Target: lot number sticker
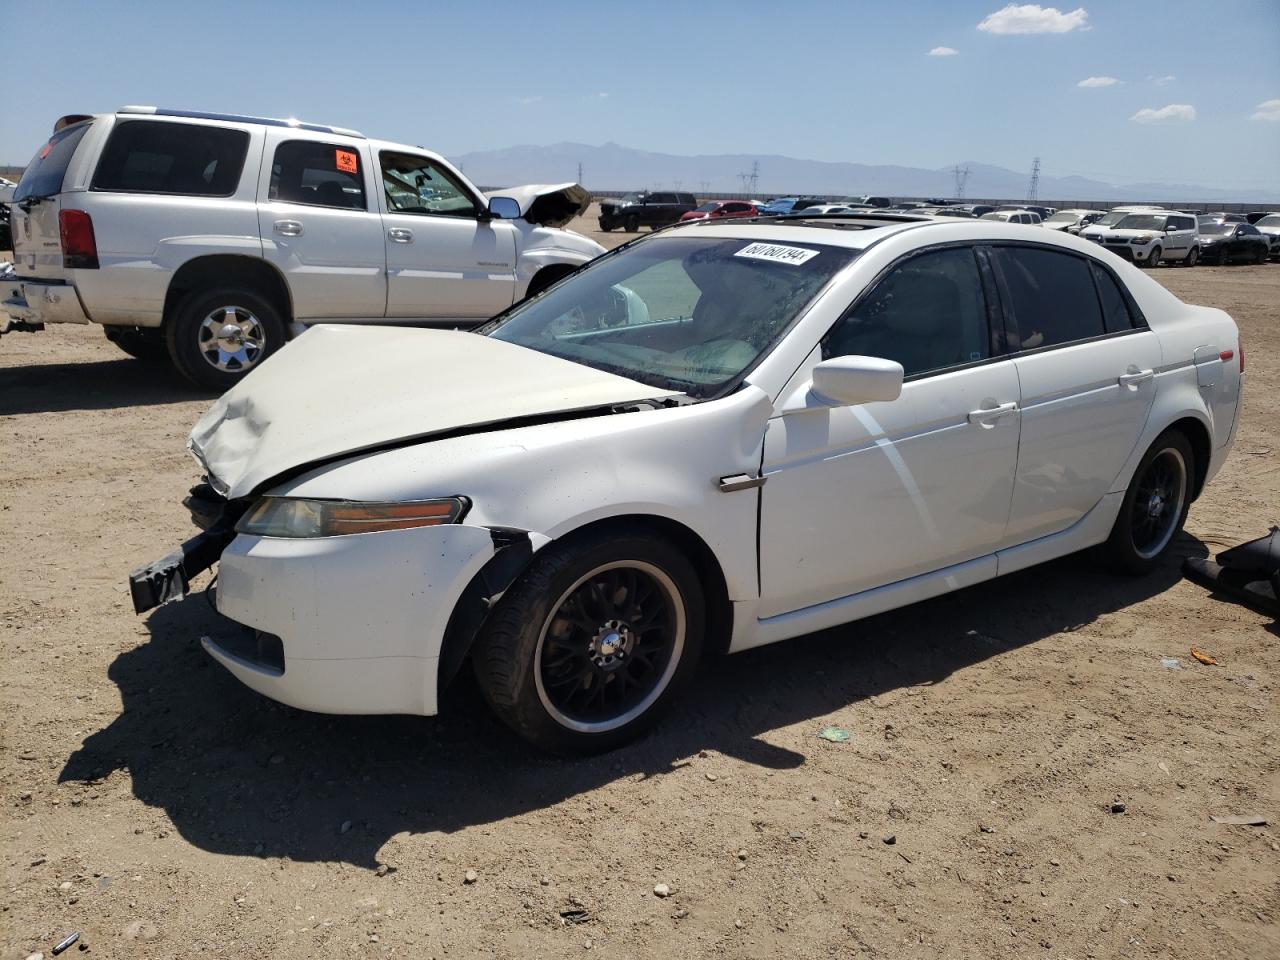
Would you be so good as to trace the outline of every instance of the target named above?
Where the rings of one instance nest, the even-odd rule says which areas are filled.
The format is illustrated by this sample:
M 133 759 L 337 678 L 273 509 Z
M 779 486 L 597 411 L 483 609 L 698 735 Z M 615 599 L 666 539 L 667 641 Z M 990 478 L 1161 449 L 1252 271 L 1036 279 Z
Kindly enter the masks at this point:
M 355 153 L 339 149 L 335 151 L 336 153 L 336 166 L 339 171 L 353 174 L 357 172 L 357 156 Z
M 815 250 L 783 245 L 756 242 L 750 244 L 737 252 L 735 256 L 793 265 L 800 265 L 818 255 L 819 251 Z

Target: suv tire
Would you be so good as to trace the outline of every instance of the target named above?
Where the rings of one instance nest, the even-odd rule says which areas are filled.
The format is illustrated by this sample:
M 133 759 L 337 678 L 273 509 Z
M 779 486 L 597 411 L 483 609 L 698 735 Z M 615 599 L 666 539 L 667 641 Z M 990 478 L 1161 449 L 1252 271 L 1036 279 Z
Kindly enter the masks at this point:
M 1183 262 L 1184 265 L 1188 267 L 1194 267 L 1198 264 L 1200 253 L 1198 246 L 1192 248 Z
M 136 359 L 153 362 L 166 359 L 168 355 L 163 331 L 157 328 L 149 328 L 110 325 L 102 327 L 106 338 L 125 353 Z
M 1191 491 L 1196 469 L 1194 454 L 1187 438 L 1180 430 L 1172 429 L 1160 435 L 1144 455 L 1133 475 L 1109 537 L 1102 549 L 1108 564 L 1119 572 L 1131 574 L 1144 574 L 1155 568 L 1185 523 L 1191 500 Z
M 500 601 L 476 641 L 471 660 L 483 696 L 501 720 L 532 744 L 556 754 L 584 755 L 616 748 L 649 728 L 689 682 L 698 665 L 703 641 L 705 613 L 702 585 L 690 562 L 673 544 L 640 528 L 592 531 L 546 546 Z
M 166 341 L 170 358 L 181 374 L 197 385 L 221 392 L 235 384 L 285 343 L 285 324 L 273 302 L 251 288 L 229 286 L 195 291 L 183 298 L 165 326 Z
M 623 224 L 625 232 L 633 233 L 638 232 L 640 226 L 638 217 L 633 214 L 626 217 Z

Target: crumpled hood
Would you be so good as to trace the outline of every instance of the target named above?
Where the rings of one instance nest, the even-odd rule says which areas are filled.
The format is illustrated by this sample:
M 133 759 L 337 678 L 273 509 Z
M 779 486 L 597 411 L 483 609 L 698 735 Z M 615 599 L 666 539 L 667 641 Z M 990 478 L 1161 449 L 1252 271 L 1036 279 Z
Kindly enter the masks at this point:
M 455 430 L 667 396 L 672 392 L 474 333 L 406 328 L 321 325 L 308 330 L 216 401 L 193 428 L 187 446 L 207 470 L 215 490 L 229 498 L 243 497 L 283 473 L 320 461 Z
M 519 205 L 523 219 L 534 224 L 552 227 L 564 226 L 576 217 L 585 213 L 592 201 L 592 194 L 578 183 L 565 183 L 554 185 L 525 185 L 490 191 L 485 194 L 486 198 L 509 197 L 516 200 Z

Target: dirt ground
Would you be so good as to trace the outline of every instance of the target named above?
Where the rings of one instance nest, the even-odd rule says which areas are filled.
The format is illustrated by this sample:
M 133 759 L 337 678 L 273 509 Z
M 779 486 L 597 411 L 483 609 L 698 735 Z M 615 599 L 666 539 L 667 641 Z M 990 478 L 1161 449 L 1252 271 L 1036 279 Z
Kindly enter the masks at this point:
M 1156 270 L 1156 277 L 1184 299 L 1228 309 L 1241 325 L 1247 350 L 1246 402 L 1233 457 L 1194 508 L 1172 558 L 1148 579 L 1117 579 L 1078 556 L 844 628 L 731 657 L 715 665 L 655 734 L 619 752 L 581 763 L 536 756 L 488 715 L 467 681 L 448 692 L 440 718 L 332 718 L 280 707 L 244 688 L 200 651 L 198 637 L 221 629 L 201 594 L 135 618 L 124 582 L 130 569 L 162 554 L 191 533 L 180 499 L 197 477 L 183 438 L 208 401 L 164 370 L 125 357 L 94 328 L 57 329 L 0 340 L 0 689 L 3 699 L 0 960 L 44 952 L 74 930 L 95 957 L 447 957 L 562 958 L 587 951 L 608 957 L 1280 958 L 1280 774 L 1277 629 L 1264 618 L 1180 579 L 1179 562 L 1261 534 L 1280 517 L 1280 266 Z M 1210 814 L 1257 814 L 1274 822 L 1263 828 L 1212 824 Z M 828 723 L 851 731 L 847 744 L 817 738 Z M 1203 667 L 1188 654 L 1193 643 L 1222 663 Z

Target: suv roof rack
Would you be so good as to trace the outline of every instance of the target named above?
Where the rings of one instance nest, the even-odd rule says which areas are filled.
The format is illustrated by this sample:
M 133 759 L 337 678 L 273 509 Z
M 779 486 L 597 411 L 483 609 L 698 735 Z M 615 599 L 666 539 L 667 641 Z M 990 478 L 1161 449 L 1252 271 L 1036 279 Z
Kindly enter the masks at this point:
M 361 138 L 366 138 L 363 134 L 352 129 L 308 123 L 292 119 L 265 118 L 253 116 L 173 109 L 148 106 L 129 105 L 120 108 L 116 113 L 125 114 L 137 114 L 258 124 L 262 125 L 294 128 L 313 132 L 330 133 Z

